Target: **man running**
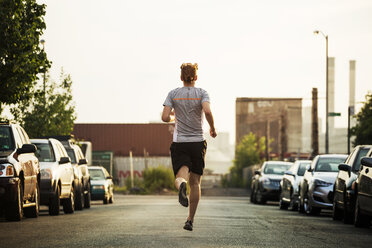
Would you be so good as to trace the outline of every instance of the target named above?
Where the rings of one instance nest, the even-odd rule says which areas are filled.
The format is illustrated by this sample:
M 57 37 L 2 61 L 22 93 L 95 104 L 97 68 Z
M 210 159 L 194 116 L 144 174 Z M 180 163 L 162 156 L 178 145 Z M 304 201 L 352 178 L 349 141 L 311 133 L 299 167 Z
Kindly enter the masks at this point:
M 213 116 L 210 107 L 210 100 L 207 91 L 195 87 L 195 82 L 197 79 L 197 64 L 185 63 L 181 65 L 181 78 L 184 87 L 177 88 L 169 92 L 169 93 L 163 105 L 162 121 L 169 122 L 173 120 L 173 115 L 175 115 L 175 128 L 173 136 L 173 142 L 170 146 L 173 169 L 175 176 L 175 185 L 179 192 L 179 201 L 182 206 L 189 207 L 189 215 L 183 228 L 192 232 L 195 213 L 200 197 L 200 188 L 201 178 L 205 164 L 204 160 L 207 147 L 206 141 L 204 140 L 202 127 L 203 123 L 203 111 L 209 124 L 211 137 L 215 138 L 217 135 L 214 125 Z M 187 198 L 187 181 L 189 182 L 190 190 L 190 199 Z

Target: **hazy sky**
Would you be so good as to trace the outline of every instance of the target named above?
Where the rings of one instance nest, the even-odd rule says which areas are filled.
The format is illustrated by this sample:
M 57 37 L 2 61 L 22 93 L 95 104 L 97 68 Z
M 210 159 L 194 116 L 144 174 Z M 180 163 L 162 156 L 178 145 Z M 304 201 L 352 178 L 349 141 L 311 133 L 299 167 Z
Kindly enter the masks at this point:
M 180 79 L 180 65 L 184 62 L 197 62 L 199 66 L 197 86 L 205 89 L 209 92 L 217 130 L 230 132 L 233 141 L 235 133 L 235 97 L 304 97 L 303 105 L 310 105 L 312 87 L 319 87 L 319 114 L 323 117 L 325 106 L 325 40 L 322 36 L 312 34 L 316 28 L 329 35 L 329 55 L 336 58 L 335 92 L 336 96 L 336 110 L 344 116 L 336 118 L 336 126 L 347 126 L 346 114 L 348 105 L 349 59 L 356 59 L 356 101 L 362 101 L 368 90 L 372 91 L 372 1 L 354 0 L 285 1 L 271 0 L 249 1 L 187 0 L 161 0 L 111 1 L 75 0 L 53 1 L 38 1 L 47 4 L 46 20 L 47 28 L 43 36 L 49 59 L 53 62 L 52 77 L 58 79 L 61 67 L 72 76 L 74 98 L 77 110 L 77 122 L 136 123 L 159 121 L 164 99 L 171 89 L 182 86 Z

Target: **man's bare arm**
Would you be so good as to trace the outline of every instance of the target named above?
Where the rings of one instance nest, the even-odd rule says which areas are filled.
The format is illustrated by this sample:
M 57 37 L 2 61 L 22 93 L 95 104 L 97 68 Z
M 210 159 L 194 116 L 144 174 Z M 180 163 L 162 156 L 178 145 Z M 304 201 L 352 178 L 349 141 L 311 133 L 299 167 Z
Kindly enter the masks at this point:
M 165 122 L 169 122 L 173 121 L 174 118 L 171 118 L 172 115 L 173 117 L 174 113 L 170 107 L 168 106 L 164 106 L 162 116 L 162 121 Z
M 214 121 L 212 113 L 210 107 L 210 103 L 208 102 L 203 102 L 202 104 L 203 110 L 205 114 L 205 116 L 209 124 L 210 128 L 210 133 L 211 137 L 215 138 L 217 135 L 214 125 Z

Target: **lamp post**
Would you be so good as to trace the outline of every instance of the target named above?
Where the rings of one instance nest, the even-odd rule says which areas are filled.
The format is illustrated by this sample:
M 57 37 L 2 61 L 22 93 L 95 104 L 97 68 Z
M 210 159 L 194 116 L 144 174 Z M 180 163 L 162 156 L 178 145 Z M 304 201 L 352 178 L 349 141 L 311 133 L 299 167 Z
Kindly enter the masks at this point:
M 322 34 L 326 40 L 326 124 L 325 143 L 325 153 L 328 154 L 329 152 L 329 127 L 328 120 L 329 116 L 328 109 L 328 71 L 328 35 L 325 35 L 322 31 L 318 30 L 316 30 L 315 29 L 314 34 Z

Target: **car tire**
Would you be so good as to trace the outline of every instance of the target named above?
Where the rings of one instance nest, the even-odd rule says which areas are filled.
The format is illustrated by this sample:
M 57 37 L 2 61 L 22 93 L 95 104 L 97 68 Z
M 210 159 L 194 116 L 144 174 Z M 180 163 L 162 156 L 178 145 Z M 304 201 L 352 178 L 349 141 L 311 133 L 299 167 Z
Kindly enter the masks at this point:
M 354 223 L 355 227 L 361 227 L 365 228 L 369 227 L 370 222 L 371 218 L 365 215 L 360 212 L 359 200 L 359 196 L 357 196 L 355 210 L 354 219 Z
M 88 184 L 88 190 L 87 194 L 84 195 L 84 208 L 90 208 L 91 204 L 91 195 L 90 188 L 90 184 Z
M 335 220 L 341 220 L 342 218 L 342 212 L 337 206 L 336 200 L 334 198 L 333 202 L 332 213 L 332 219 Z
M 59 215 L 60 209 L 60 193 L 61 195 L 60 187 L 61 186 L 57 185 L 56 191 L 54 196 L 51 197 L 49 201 L 49 215 L 54 215 L 52 216 Z
M 343 223 L 346 224 L 352 224 L 354 219 L 354 211 L 351 211 L 348 205 L 352 203 L 351 202 L 349 203 L 347 197 L 346 189 L 344 189 L 343 197 L 344 205 L 343 214 L 342 212 L 343 218 Z
M 301 213 L 305 213 L 304 208 L 303 200 L 304 202 L 304 200 L 302 196 L 301 195 L 301 190 L 299 187 L 299 192 L 300 196 L 299 197 L 299 201 L 298 212 Z
M 304 210 L 307 216 L 308 215 L 316 215 L 320 213 L 321 209 L 316 207 L 313 207 L 309 201 L 308 191 L 307 193 L 306 191 L 304 198 Z
M 280 188 L 280 193 L 279 208 L 282 210 L 287 210 L 289 205 L 288 203 L 284 202 L 282 198 L 283 198 L 282 195 L 282 191 Z
M 260 204 L 266 204 L 266 200 L 264 196 L 263 196 L 261 191 L 259 190 L 261 189 L 257 189 L 255 196 L 256 202 Z
M 73 213 L 75 209 L 74 196 L 74 187 L 72 186 L 70 191 L 70 195 L 68 199 L 65 199 L 63 202 L 63 207 L 64 213 L 69 214 Z
M 35 186 L 34 201 L 35 205 L 30 207 L 25 208 L 24 211 L 24 215 L 29 218 L 37 218 L 39 214 L 40 204 L 40 194 L 38 182 Z
M 82 184 L 80 184 L 76 191 L 75 196 L 75 210 L 83 210 L 84 204 L 84 195 L 83 188 Z
M 20 180 L 18 183 L 17 190 L 17 194 L 16 201 L 11 203 L 9 203 L 6 205 L 5 214 L 6 220 L 11 221 L 21 221 L 23 217 L 23 185 Z

